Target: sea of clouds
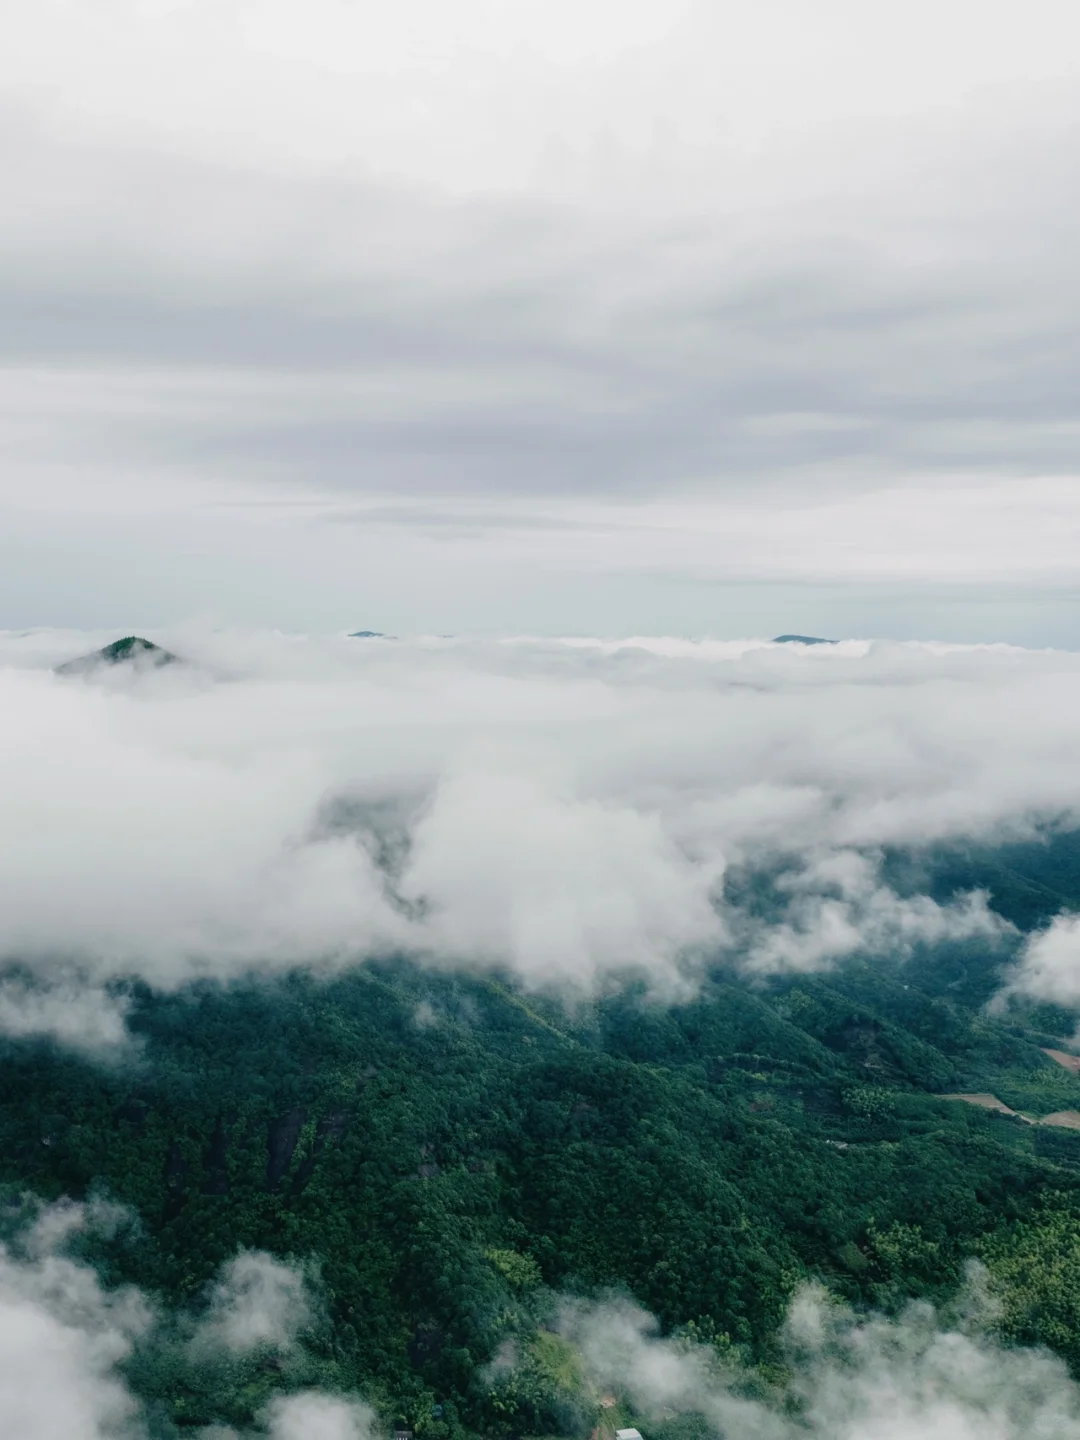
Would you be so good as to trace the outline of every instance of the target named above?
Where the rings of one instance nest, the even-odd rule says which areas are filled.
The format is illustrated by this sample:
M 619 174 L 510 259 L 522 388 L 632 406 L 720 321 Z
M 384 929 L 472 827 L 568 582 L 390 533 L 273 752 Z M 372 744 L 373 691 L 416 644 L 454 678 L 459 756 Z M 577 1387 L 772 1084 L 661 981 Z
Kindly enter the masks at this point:
M 822 969 L 855 952 L 900 953 L 918 944 L 971 936 L 991 946 L 1016 939 L 976 892 L 947 903 L 896 893 L 883 880 L 883 847 L 1024 837 L 1080 819 L 1080 653 L 1007 647 L 854 641 L 808 647 L 752 641 L 303 637 L 199 627 L 153 637 L 190 662 L 145 672 L 123 665 L 86 676 L 56 675 L 54 666 L 115 637 L 58 631 L 0 635 L 0 956 L 9 967 L 0 989 L 0 1029 L 12 1035 L 47 1034 L 93 1050 L 124 1039 L 124 979 L 171 989 L 199 976 L 233 978 L 302 966 L 329 972 L 378 954 L 407 953 L 427 964 L 508 970 L 524 985 L 590 995 L 636 975 L 664 995 L 686 994 L 703 966 L 721 959 L 750 973 Z M 1080 999 L 1080 928 L 1066 915 L 1022 951 L 1013 986 L 1056 999 Z M 736 904 L 724 878 L 753 866 L 774 868 L 777 907 L 767 922 Z

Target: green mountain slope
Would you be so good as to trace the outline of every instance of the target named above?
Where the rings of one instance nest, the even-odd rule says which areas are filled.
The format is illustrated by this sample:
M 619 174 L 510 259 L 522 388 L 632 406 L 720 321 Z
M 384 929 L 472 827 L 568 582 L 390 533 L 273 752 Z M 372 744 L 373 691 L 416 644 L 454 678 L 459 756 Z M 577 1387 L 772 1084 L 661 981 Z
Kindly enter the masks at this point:
M 665 1008 L 628 993 L 572 1013 L 489 980 L 429 975 L 403 963 L 371 967 L 324 985 L 304 976 L 271 986 L 198 987 L 178 996 L 137 996 L 133 1024 L 143 1043 L 137 1059 L 102 1067 L 40 1045 L 7 1042 L 0 1059 L 0 1179 L 45 1196 L 102 1190 L 136 1210 L 143 1228 L 101 1255 L 110 1277 L 134 1280 L 175 1306 L 191 1302 L 239 1245 L 319 1259 L 330 1324 L 314 1345 L 321 1376 L 367 1393 L 416 1426 L 498 1428 L 481 1371 L 507 1333 L 537 1320 L 540 1294 L 628 1290 L 670 1327 L 694 1322 L 699 1333 L 722 1335 L 750 1360 L 766 1360 L 788 1297 L 810 1275 L 854 1301 L 889 1307 L 909 1294 L 947 1295 L 968 1257 L 1038 1219 L 1044 1192 L 1080 1196 L 1080 1136 L 940 1097 L 935 1092 L 990 1091 L 1015 1108 L 1040 1113 L 1080 1107 L 1080 1081 L 1042 1053 L 1043 1037 L 912 984 L 910 967 L 865 961 L 828 976 L 787 980 L 756 990 L 718 973 L 694 1003 Z M 206 1424 L 225 1403 L 147 1363 L 135 1378 L 175 1419 Z M 507 1280 L 507 1255 L 538 1281 L 531 1311 Z M 246 1390 L 237 1417 L 288 1374 L 269 1371 Z

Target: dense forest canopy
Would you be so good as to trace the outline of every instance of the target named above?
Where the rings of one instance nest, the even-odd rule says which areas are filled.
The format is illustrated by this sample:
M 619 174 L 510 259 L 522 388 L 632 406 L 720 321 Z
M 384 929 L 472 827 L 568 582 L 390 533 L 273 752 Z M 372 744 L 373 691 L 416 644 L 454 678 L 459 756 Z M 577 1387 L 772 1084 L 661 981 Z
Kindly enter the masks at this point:
M 329 980 L 297 973 L 275 981 L 193 982 L 169 995 L 134 985 L 127 1019 L 136 1044 L 110 1059 L 82 1057 L 49 1041 L 7 1039 L 0 1060 L 0 1165 L 13 1244 L 40 1202 L 65 1197 L 123 1206 L 127 1220 L 78 1241 L 109 1287 L 133 1283 L 173 1315 L 198 1315 L 238 1252 L 288 1260 L 313 1297 L 297 1344 L 275 1349 L 272 1335 L 245 1353 L 195 1360 L 171 1335 L 135 1343 L 126 1372 L 162 1434 L 223 1422 L 246 1426 L 275 1394 L 309 1387 L 362 1394 L 387 1424 L 431 1437 L 584 1431 L 635 1414 L 624 1394 L 604 1409 L 562 1321 L 566 1304 L 632 1299 L 657 1317 L 663 1335 L 704 1345 L 760 1387 L 782 1370 L 784 1315 L 808 1281 L 860 1310 L 898 1314 L 913 1296 L 949 1305 L 979 1260 L 999 1298 L 996 1331 L 1007 1340 L 1048 1345 L 1080 1370 L 1080 1077 L 1068 1063 L 1074 1021 L 1067 1010 L 1017 999 L 989 1011 L 1015 952 L 971 938 L 915 948 L 908 957 L 855 957 L 822 973 L 748 978 L 717 964 L 692 998 L 663 1003 L 640 985 L 585 1002 L 523 992 L 509 976 L 441 974 L 392 956 Z M 949 895 L 982 886 L 994 911 L 1023 934 L 1080 902 L 1080 836 L 1064 832 L 1034 843 L 892 854 L 887 860 L 897 892 Z M 778 875 L 732 875 L 767 911 Z M 650 1434 L 677 1423 L 652 1414 Z

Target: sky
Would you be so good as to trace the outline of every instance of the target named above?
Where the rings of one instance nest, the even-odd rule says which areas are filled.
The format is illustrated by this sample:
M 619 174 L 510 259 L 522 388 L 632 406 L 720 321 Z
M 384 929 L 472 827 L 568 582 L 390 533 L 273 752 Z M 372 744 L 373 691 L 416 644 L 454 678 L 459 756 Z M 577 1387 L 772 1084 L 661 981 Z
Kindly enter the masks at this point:
M 1080 119 L 1080 13 L 1063 0 L 814 0 L 620 0 L 403 0 L 392 7 L 358 0 L 0 0 L 0 626 L 142 629 L 190 620 L 323 632 L 368 628 L 408 634 L 769 635 L 782 632 L 1080 647 L 1079 292 L 1074 265 L 1080 209 L 1073 162 Z

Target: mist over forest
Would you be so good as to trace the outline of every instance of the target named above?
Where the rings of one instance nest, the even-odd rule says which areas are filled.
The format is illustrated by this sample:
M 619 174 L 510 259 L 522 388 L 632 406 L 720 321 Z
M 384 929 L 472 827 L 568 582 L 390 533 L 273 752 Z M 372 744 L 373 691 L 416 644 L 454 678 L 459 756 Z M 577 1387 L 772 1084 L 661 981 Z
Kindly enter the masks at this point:
M 3 637 L 0 849 L 4 947 L 0 995 L 0 1181 L 3 1185 L 0 1404 L 28 1436 L 370 1437 L 398 1428 L 434 1440 L 640 1431 L 651 1440 L 727 1437 L 1080 1434 L 1080 1055 L 1074 1052 L 1080 968 L 1080 762 L 1071 741 L 1080 663 L 1070 652 L 930 644 L 328 638 L 189 628 L 101 652 L 99 635 L 39 631 Z

